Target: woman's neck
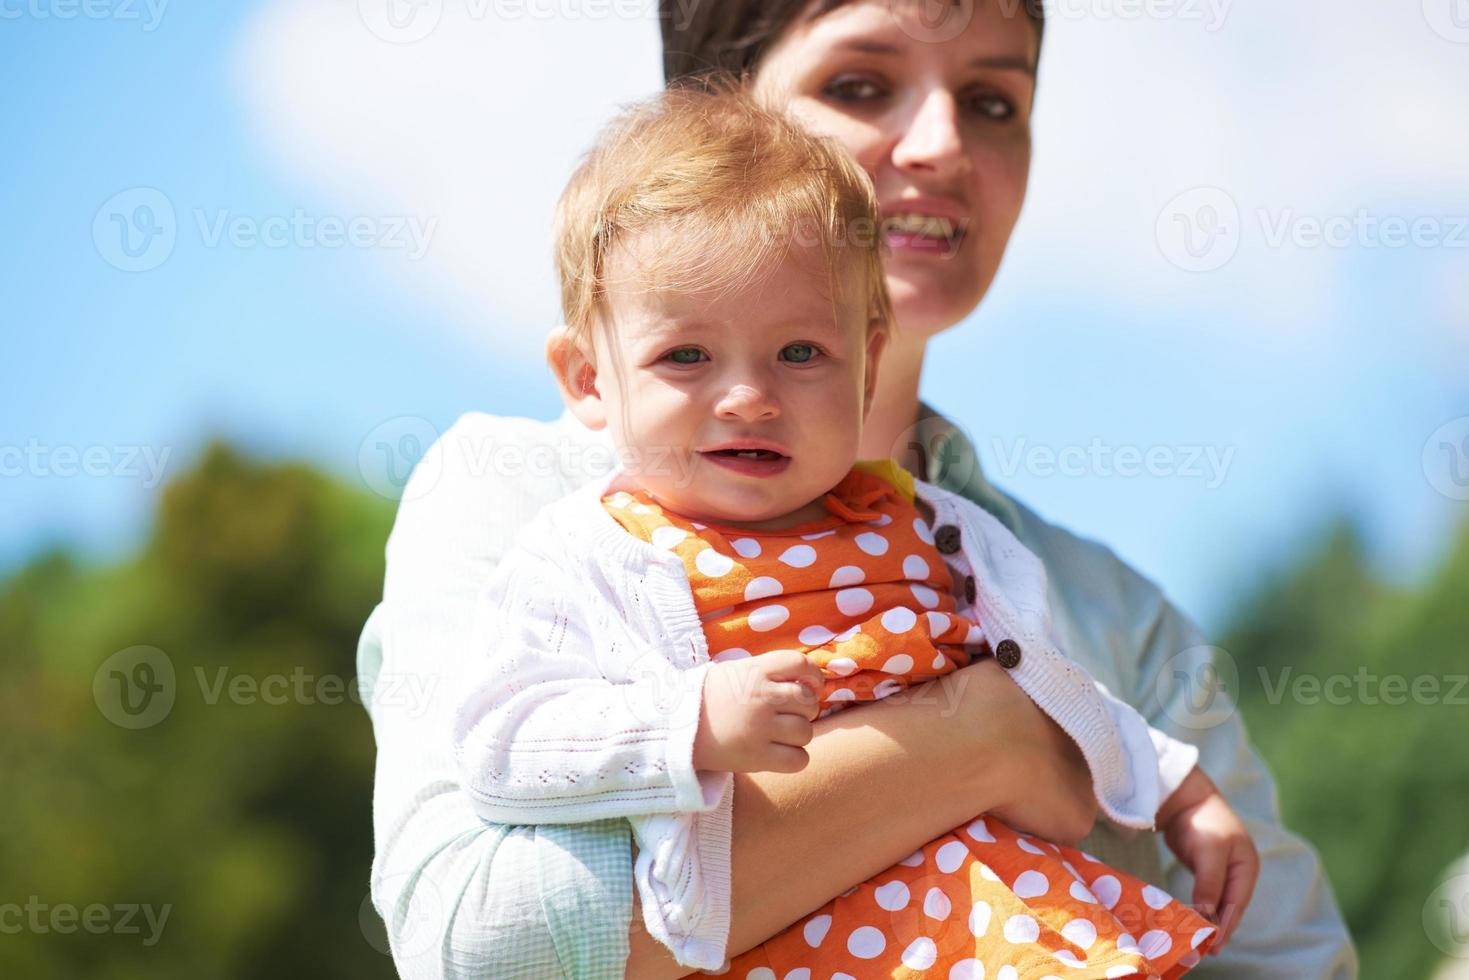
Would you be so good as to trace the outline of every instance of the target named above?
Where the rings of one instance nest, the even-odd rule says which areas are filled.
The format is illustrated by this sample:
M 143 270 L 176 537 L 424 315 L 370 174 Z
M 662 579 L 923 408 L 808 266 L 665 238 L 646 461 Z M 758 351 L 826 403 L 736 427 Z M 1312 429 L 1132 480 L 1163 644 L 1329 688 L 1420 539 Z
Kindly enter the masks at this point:
M 879 459 L 891 457 L 920 479 L 927 479 L 927 474 L 918 471 L 923 456 L 913 434 L 918 417 L 918 396 L 927 338 L 910 341 L 891 335 L 880 361 L 877 385 L 871 409 L 864 426 L 859 455 L 861 459 Z

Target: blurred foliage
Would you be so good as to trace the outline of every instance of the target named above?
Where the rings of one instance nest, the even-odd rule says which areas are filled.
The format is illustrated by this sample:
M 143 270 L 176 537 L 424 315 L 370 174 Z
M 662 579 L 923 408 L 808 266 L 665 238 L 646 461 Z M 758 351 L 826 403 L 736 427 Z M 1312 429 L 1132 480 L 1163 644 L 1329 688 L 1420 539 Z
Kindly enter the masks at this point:
M 8 670 L 0 699 L 8 805 L 0 809 L 0 903 L 44 902 L 40 923 L 0 937 L 0 977 L 135 980 L 144 978 L 393 977 L 380 923 L 365 902 L 371 850 L 370 799 L 374 747 L 368 719 L 353 694 L 355 640 L 382 587 L 382 550 L 394 507 L 299 465 L 260 465 L 214 444 L 196 469 L 167 487 L 147 546 L 117 568 L 83 569 L 62 553 L 39 558 L 0 587 L 0 644 Z M 1365 977 L 1423 976 L 1437 957 L 1420 924 L 1422 906 L 1440 871 L 1465 848 L 1469 790 L 1465 690 L 1452 691 L 1452 677 L 1465 674 L 1469 610 L 1469 533 L 1462 535 L 1443 568 L 1412 592 L 1394 592 L 1375 580 L 1353 531 L 1343 525 L 1246 599 L 1222 643 L 1239 667 L 1241 705 L 1253 738 L 1279 777 L 1285 821 L 1317 844 L 1362 951 Z M 158 723 L 133 731 L 110 721 L 93 686 L 112 683 L 104 664 L 116 653 L 141 644 L 161 650 L 176 672 L 176 702 Z M 137 933 L 51 930 L 50 909 L 105 905 L 109 922 L 120 925 L 128 904 L 170 910 L 157 935 L 141 912 L 131 919 Z M 1437 702 L 1368 703 L 1388 674 L 1440 679 Z M 1298 678 L 1354 677 L 1345 704 L 1308 703 Z M 1359 667 L 1380 679 L 1377 687 L 1354 680 Z

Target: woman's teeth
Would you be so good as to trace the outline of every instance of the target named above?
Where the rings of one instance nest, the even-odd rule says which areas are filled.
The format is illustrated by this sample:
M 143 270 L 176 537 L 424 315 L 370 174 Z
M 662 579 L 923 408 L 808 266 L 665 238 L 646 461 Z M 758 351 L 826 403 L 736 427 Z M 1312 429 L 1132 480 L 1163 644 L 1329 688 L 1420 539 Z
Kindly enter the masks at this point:
M 912 214 L 897 214 L 884 219 L 882 228 L 885 233 L 895 233 L 919 235 L 936 238 L 952 239 L 955 234 L 954 223 L 949 219 L 936 216 Z

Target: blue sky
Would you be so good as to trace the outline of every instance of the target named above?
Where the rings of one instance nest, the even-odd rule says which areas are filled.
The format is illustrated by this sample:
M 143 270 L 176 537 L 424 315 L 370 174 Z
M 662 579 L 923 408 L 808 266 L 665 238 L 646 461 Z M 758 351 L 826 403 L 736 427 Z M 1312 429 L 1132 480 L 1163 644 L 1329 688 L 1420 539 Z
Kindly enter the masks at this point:
M 0 400 L 0 569 L 60 542 L 100 559 L 123 554 L 141 539 L 156 493 L 149 466 L 174 475 L 217 433 L 270 457 L 305 457 L 368 487 L 357 460 L 364 439 L 394 418 L 418 418 L 440 431 L 465 410 L 550 417 L 560 406 L 536 353 L 555 315 L 547 226 L 558 187 L 602 120 L 657 84 L 656 26 L 646 17 L 553 16 L 492 21 L 483 4 L 437 4 L 443 23 L 414 44 L 389 43 L 369 29 L 371 1 L 165 5 L 152 31 L 144 4 L 99 3 L 103 17 L 64 17 L 66 0 L 0 2 L 0 72 L 8 179 L 0 183 L 5 383 Z M 1287 13 L 1260 0 L 1221 5 L 1222 21 L 1191 23 L 1185 12 L 1127 22 L 1104 0 L 1077 0 L 1048 29 L 1030 197 L 1001 276 L 977 315 L 935 340 L 924 395 L 967 427 L 992 478 L 1053 519 L 1112 545 L 1206 623 L 1218 622 L 1230 599 L 1339 510 L 1357 515 L 1386 570 L 1407 579 L 1430 565 L 1467 506 L 1454 463 L 1469 467 L 1469 144 L 1462 122 L 1469 79 L 1469 33 L 1424 7 L 1355 12 L 1312 0 Z M 139 202 L 171 208 L 172 250 L 141 252 L 146 270 L 129 272 L 115 215 L 141 222 Z M 1223 237 L 1192 257 L 1179 230 L 1219 219 Z M 357 222 L 360 244 L 331 246 L 330 225 Z M 1417 225 L 1419 244 L 1395 245 L 1382 224 Z M 1152 454 L 1152 472 L 1126 476 L 1127 453 Z M 96 475 L 76 472 L 88 452 Z

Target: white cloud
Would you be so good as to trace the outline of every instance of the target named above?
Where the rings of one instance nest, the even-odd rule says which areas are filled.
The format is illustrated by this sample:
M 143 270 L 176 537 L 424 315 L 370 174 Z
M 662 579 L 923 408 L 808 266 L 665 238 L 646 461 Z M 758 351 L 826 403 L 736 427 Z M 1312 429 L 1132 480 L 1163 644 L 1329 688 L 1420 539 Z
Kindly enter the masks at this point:
M 1469 78 L 1469 46 L 1437 35 L 1418 4 L 1339 3 L 1332 0 L 1054 0 L 1043 62 L 1032 191 L 1000 287 L 1012 303 L 1063 290 L 1118 309 L 1205 310 L 1270 331 L 1302 322 L 1327 323 L 1348 249 L 1267 245 L 1267 233 L 1287 219 L 1349 217 L 1364 207 L 1376 218 L 1469 212 L 1469 129 L 1460 124 Z M 660 83 L 658 34 L 650 0 L 449 0 L 268 0 L 243 36 L 236 68 L 249 113 L 269 151 L 291 177 L 347 214 L 389 210 L 435 216 L 439 223 L 428 257 L 417 263 L 393 258 L 387 267 L 423 298 L 502 354 L 538 358 L 540 338 L 557 317 L 549 232 L 552 207 L 576 159 L 619 104 L 651 93 Z M 1159 217 L 1180 192 L 1200 186 L 1222 189 L 1240 210 L 1238 252 L 1216 272 L 1187 272 L 1170 263 L 1159 248 Z M 387 43 L 387 4 L 434 28 L 412 44 Z M 1163 14 L 1129 18 L 1138 8 Z M 1164 227 L 1185 227 L 1164 214 Z

